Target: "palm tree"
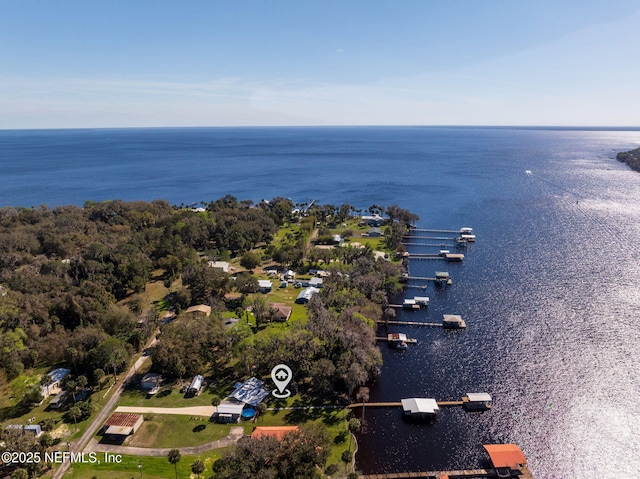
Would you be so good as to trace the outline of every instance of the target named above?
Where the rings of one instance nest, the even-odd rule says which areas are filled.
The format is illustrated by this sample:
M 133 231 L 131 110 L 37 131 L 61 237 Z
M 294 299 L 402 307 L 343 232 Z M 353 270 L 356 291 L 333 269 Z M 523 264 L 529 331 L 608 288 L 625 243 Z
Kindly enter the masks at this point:
M 181 457 L 180 451 L 177 449 L 171 449 L 168 454 L 168 462 L 174 465 L 175 469 L 176 479 L 178 479 L 177 464 L 180 461 Z
M 198 475 L 198 478 L 200 478 L 200 474 L 205 470 L 205 465 L 203 461 L 199 459 L 198 459 L 191 465 L 191 469 L 193 473 Z

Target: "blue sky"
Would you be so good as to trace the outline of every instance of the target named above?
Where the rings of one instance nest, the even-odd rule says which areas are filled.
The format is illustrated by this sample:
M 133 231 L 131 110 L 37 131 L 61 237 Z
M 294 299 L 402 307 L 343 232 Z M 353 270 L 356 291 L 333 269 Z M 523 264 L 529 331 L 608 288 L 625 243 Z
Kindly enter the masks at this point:
M 82 127 L 284 125 L 546 125 L 640 126 L 640 71 L 637 48 L 640 43 L 640 4 L 636 0 L 526 1 L 429 0 L 403 1 L 360 0 L 284 1 L 273 0 L 145 1 L 0 0 L 0 128 L 57 128 Z

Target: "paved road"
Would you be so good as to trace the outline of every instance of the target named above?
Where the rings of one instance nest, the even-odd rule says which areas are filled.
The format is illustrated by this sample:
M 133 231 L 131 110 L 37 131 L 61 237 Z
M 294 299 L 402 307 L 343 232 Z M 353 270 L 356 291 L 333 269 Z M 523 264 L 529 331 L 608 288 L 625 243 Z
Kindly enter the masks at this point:
M 199 416 L 210 417 L 215 413 L 216 409 L 214 406 L 203 406 L 181 407 L 171 408 L 149 407 L 118 406 L 114 412 L 133 413 L 142 414 L 146 413 L 155 414 L 169 414 L 182 415 Z
M 126 381 L 135 374 L 137 370 L 149 357 L 142 355 L 136 362 L 127 372 L 127 374 L 117 382 L 115 391 L 103 408 L 86 430 L 80 439 L 71 444 L 70 452 L 77 453 L 82 451 L 105 421 L 118 401 L 123 390 L 123 386 Z M 52 479 L 61 479 L 70 466 L 70 461 L 65 461 L 58 469 Z M 155 334 L 154 337 L 146 346 L 146 348 L 151 347 L 155 342 Z
M 177 448 L 147 448 L 101 444 L 93 437 L 84 452 L 104 452 L 116 454 L 143 456 L 166 457 L 171 449 L 178 449 L 182 455 L 194 455 L 216 449 L 232 446 L 244 435 L 244 427 L 232 427 L 228 436 L 212 442 L 198 446 Z

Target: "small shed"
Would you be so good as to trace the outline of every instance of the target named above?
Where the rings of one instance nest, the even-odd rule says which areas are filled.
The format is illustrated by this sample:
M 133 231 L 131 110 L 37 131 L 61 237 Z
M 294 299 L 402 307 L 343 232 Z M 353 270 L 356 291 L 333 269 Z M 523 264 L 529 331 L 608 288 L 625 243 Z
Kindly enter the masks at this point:
M 272 291 L 273 285 L 272 287 L 272 282 L 269 280 L 258 280 L 258 284 L 260 292 L 264 293 L 268 293 Z
M 383 233 L 381 229 L 377 227 L 372 227 L 371 229 L 370 227 L 367 233 L 369 237 L 379 237 L 383 236 Z
M 402 407 L 405 415 L 418 418 L 426 418 L 424 419 L 434 418 L 439 410 L 439 407 L 435 399 L 429 398 L 409 398 L 401 400 Z
M 323 278 L 317 277 L 312 277 L 308 282 L 308 286 L 316 288 L 322 288 L 323 284 Z
M 443 327 L 449 329 L 462 329 L 466 328 L 466 324 L 460 315 L 454 315 L 445 314 L 443 317 Z
M 114 412 L 105 422 L 103 425 L 103 433 L 107 435 L 118 435 L 127 436 L 135 433 L 143 423 L 143 415 L 139 414 Z

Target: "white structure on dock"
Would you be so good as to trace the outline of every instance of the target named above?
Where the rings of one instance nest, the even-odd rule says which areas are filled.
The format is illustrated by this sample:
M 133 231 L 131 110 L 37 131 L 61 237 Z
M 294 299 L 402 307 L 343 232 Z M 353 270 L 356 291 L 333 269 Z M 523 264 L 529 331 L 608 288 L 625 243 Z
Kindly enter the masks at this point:
M 481 411 L 490 409 L 492 406 L 492 398 L 490 394 L 486 393 L 468 393 L 462 398 L 465 409 L 469 411 Z
M 416 296 L 415 295 L 413 299 L 417 305 L 422 308 L 426 308 L 429 304 L 429 297 Z
M 427 419 L 434 418 L 439 410 L 439 407 L 435 399 L 429 398 L 409 398 L 401 400 L 402 407 L 405 415 L 408 416 Z
M 466 324 L 460 315 L 455 315 L 443 314 L 443 327 L 449 329 L 462 329 L 466 328 Z
M 418 309 L 421 307 L 416 303 L 415 299 L 407 299 L 409 298 L 403 300 L 403 309 L 411 310 L 414 309 Z

